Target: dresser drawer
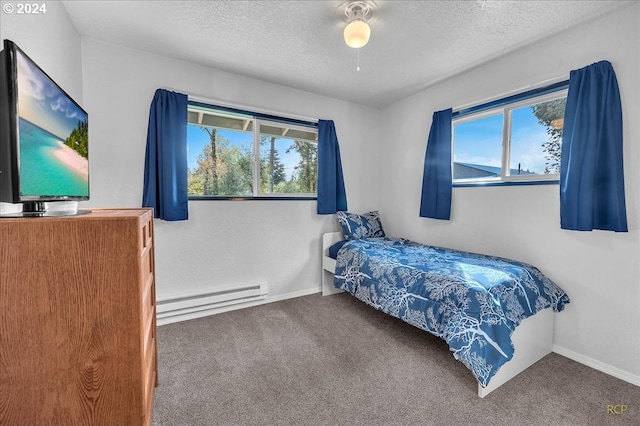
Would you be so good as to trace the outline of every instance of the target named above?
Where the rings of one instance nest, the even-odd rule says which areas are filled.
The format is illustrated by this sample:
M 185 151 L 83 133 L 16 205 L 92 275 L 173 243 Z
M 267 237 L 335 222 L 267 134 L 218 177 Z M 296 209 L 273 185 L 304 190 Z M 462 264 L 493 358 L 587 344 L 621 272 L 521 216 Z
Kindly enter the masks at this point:
M 143 380 L 142 382 L 144 387 L 143 392 L 143 415 L 146 421 L 145 423 L 149 425 L 152 410 L 153 398 L 156 379 L 156 360 L 154 355 L 154 351 L 148 351 L 145 358 L 145 362 L 143 365 Z M 155 348 L 155 337 L 150 340 L 150 347 Z
M 144 358 L 146 358 L 148 352 L 154 353 L 155 349 L 154 345 L 151 345 L 151 341 L 155 336 L 155 287 L 153 280 L 153 276 L 150 277 L 149 288 L 142 294 L 142 321 L 143 345 L 143 350 Z
M 143 250 L 149 246 L 152 240 L 153 236 L 153 226 L 152 219 L 149 214 L 149 219 L 145 221 L 142 225 L 141 240 L 141 244 L 140 246 Z
M 154 276 L 150 273 L 146 278 L 146 282 L 142 283 L 143 287 L 141 297 L 141 301 L 142 305 L 141 307 L 143 325 L 144 323 L 145 325 L 147 320 L 152 319 L 155 314 L 155 293 Z
M 148 246 L 144 250 L 142 254 L 141 265 L 141 284 L 142 286 L 141 291 L 147 291 L 149 285 L 149 281 L 154 273 L 153 250 L 153 244 L 150 242 Z
M 142 364 L 143 378 L 142 382 L 143 388 L 143 415 L 145 420 L 144 424 L 150 424 L 154 390 L 156 383 L 156 372 L 157 368 L 156 363 L 156 341 L 155 318 L 155 285 L 153 275 L 150 275 L 148 286 L 142 295 L 142 331 L 143 335 L 142 340 Z

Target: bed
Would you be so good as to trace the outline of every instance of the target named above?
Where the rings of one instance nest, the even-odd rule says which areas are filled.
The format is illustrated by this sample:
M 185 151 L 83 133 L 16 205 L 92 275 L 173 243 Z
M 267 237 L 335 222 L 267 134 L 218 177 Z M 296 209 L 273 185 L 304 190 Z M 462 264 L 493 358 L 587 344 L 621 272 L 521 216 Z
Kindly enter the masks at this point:
M 552 351 L 554 311 L 561 311 L 570 298 L 564 292 L 535 268 L 522 263 L 499 258 L 423 245 L 400 238 L 377 237 L 351 238 L 330 257 L 330 248 L 344 239 L 343 231 L 323 235 L 322 290 L 324 296 L 345 291 L 375 308 L 444 339 L 457 359 L 461 361 L 472 371 L 478 382 L 478 396 L 482 398 Z M 494 285 L 494 281 L 516 273 L 513 268 L 524 268 L 527 282 L 542 281 L 542 287 L 522 288 L 522 280 L 518 281 L 517 290 Z M 488 278 L 481 276 L 486 262 L 504 268 L 490 272 Z M 466 283 L 462 285 L 460 277 L 471 277 L 473 283 L 482 282 L 490 290 Z M 512 293 L 522 293 L 525 297 L 515 297 Z M 427 266 L 435 262 L 439 267 L 434 268 Z

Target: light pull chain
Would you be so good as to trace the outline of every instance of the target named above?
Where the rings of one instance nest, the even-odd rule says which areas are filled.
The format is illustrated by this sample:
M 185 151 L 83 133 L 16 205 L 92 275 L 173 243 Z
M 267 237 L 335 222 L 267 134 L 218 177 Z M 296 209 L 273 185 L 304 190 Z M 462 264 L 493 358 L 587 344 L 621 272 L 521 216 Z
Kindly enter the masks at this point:
M 360 57 L 359 52 L 360 54 L 360 48 L 357 48 L 357 66 L 356 70 L 359 71 L 360 71 L 360 64 L 359 66 L 360 61 Z

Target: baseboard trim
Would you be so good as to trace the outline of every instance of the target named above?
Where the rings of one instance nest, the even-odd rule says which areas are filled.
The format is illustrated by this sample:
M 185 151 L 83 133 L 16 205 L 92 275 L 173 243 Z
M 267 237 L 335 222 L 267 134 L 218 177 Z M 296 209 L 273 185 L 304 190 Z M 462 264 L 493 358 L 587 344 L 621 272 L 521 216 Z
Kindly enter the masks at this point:
M 617 368 L 602 362 L 557 345 L 553 345 L 552 350 L 553 352 L 607 374 L 637 386 L 640 386 L 640 376 L 628 372 Z
M 272 296 L 267 296 L 265 303 L 271 303 L 289 299 L 305 296 L 322 292 L 321 286 L 311 288 L 284 294 Z

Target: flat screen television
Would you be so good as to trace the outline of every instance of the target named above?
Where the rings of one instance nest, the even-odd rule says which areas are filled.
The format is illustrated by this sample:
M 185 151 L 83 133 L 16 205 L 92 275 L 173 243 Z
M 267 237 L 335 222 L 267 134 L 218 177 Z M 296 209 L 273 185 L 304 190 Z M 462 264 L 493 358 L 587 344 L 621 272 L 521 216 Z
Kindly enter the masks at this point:
M 88 114 L 23 51 L 13 41 L 5 40 L 1 55 L 0 78 L 0 202 L 22 204 L 22 212 L 9 214 L 0 211 L 0 216 L 54 216 L 85 213 L 83 210 L 64 211 L 46 209 L 45 203 L 60 201 L 81 201 L 89 199 L 89 175 Z

